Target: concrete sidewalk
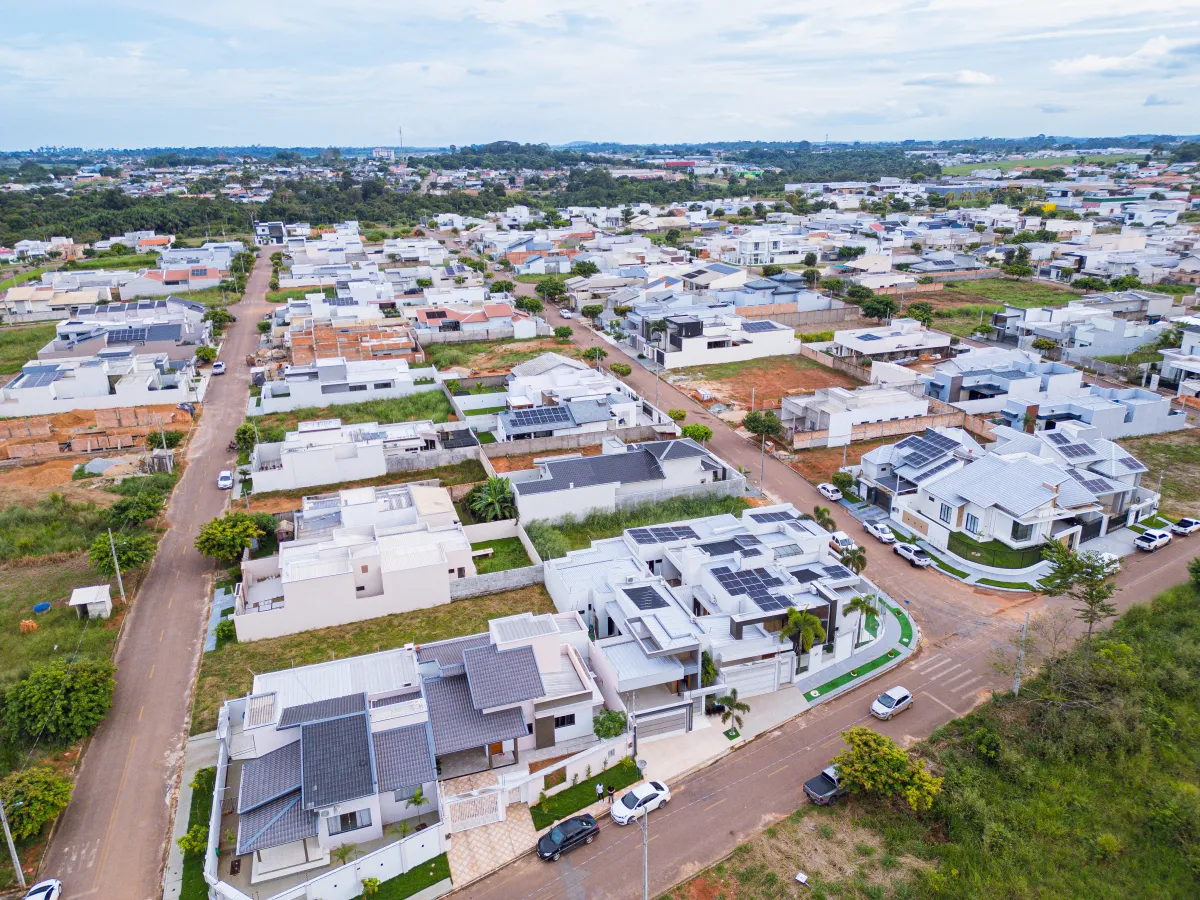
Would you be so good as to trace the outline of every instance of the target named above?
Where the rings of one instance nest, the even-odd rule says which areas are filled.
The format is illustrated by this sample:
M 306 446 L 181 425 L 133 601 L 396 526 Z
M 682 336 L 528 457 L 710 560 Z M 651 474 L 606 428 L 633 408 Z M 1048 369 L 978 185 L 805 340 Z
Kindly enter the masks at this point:
M 219 747 L 216 732 L 209 732 L 191 737 L 187 742 L 178 795 L 177 807 L 163 880 L 163 900 L 176 900 L 180 895 L 183 870 L 182 854 L 176 842 L 187 830 L 192 798 L 191 782 L 196 772 L 205 767 L 216 766 L 219 754 Z

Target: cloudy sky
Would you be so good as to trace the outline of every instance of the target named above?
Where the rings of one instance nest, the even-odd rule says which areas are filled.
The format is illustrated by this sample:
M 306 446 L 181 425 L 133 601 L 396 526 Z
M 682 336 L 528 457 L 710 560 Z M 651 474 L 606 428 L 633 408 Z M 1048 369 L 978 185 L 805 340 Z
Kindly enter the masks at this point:
M 204 0 L 148 4 L 126 0 L 52 0 L 6 8 L 0 45 L 0 149 L 22 149 L 43 145 L 113 147 L 241 144 L 344 145 L 396 144 L 400 124 L 408 147 L 476 143 L 500 139 L 557 143 L 579 140 L 847 140 L 1200 131 L 1200 0 L 972 0 L 737 0 L 435 0 Z

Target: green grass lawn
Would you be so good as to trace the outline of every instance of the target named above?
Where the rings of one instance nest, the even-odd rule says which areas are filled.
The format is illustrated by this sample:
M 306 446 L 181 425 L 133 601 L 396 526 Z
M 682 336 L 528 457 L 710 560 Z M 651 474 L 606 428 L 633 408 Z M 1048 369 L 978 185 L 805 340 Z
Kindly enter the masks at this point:
M 126 269 L 135 270 L 145 268 L 158 268 L 159 253 L 154 252 L 142 254 L 133 254 L 92 259 L 84 258 L 77 261 L 72 265 L 62 267 L 64 271 L 83 271 L 99 269 L 106 270 Z
M 401 646 L 409 642 L 425 643 L 487 631 L 489 619 L 530 611 L 536 614 L 555 611 L 553 603 L 542 584 L 425 609 L 255 642 L 227 644 L 218 651 L 203 654 L 192 713 L 191 734 L 197 734 L 216 728 L 217 713 L 224 700 L 245 695 L 252 685 L 252 672 L 264 672 L 364 654 Z
M 271 303 L 283 303 L 290 299 L 303 300 L 308 293 L 322 293 L 329 298 L 336 297 L 336 287 L 330 287 L 324 288 L 313 286 L 312 287 L 294 288 L 277 291 L 269 291 L 266 295 L 266 300 Z
M 179 297 L 201 303 L 211 308 L 222 308 L 237 303 L 242 299 L 242 295 L 234 291 L 222 292 L 218 287 L 204 289 L 178 293 Z
M 22 326 L 15 326 L 0 328 L 0 375 L 14 374 L 21 371 L 23 365 L 36 357 L 38 350 L 55 337 L 57 327 L 52 323 Z
M 349 482 L 344 482 L 328 486 L 330 491 L 337 490 L 346 490 L 358 487 L 392 485 L 425 480 L 438 479 L 443 487 L 464 484 L 473 484 L 486 480 L 487 476 L 479 460 L 471 459 L 457 464 L 427 469 L 392 472 L 378 478 Z M 253 493 L 251 504 L 281 499 L 301 499 L 319 492 L 319 488 L 310 487 L 293 490 Z
M 14 275 L 0 281 L 0 292 L 15 286 L 31 281 L 40 279 L 41 275 L 48 270 L 49 267 L 38 267 L 26 272 Z
M 968 573 L 955 567 L 936 556 L 931 555 L 935 566 L 944 571 L 959 578 L 966 578 Z
M 1161 362 L 1164 358 L 1161 352 L 1154 350 L 1144 350 L 1140 349 L 1127 354 L 1115 354 L 1096 357 L 1100 361 L 1118 365 L 1136 366 L 1147 363 Z
M 951 532 L 948 541 L 948 551 L 967 562 L 999 568 L 1014 569 L 1024 568 L 1035 565 L 1042 560 L 1042 551 L 1040 546 L 1018 550 L 996 540 L 981 543 L 960 532 Z
M 580 520 L 570 517 L 554 525 L 535 520 L 525 524 L 528 535 L 543 560 L 563 556 L 570 550 L 586 548 L 594 541 L 619 535 L 626 529 L 725 513 L 738 515 L 750 506 L 744 497 L 733 496 L 698 495 L 691 497 L 680 497 L 658 503 L 646 503 L 609 512 L 595 511 Z
M 454 412 L 449 400 L 441 390 L 427 390 L 395 399 L 375 400 L 323 408 L 308 408 L 253 417 L 247 420 L 257 424 L 260 430 L 267 428 L 283 428 L 292 431 L 300 421 L 334 418 L 340 418 L 344 424 L 375 422 L 382 424 L 419 420 L 430 420 L 436 423 L 446 422 Z
M 1121 445 L 1150 469 L 1142 478 L 1142 484 L 1152 488 L 1161 476 L 1162 507 L 1164 512 L 1175 517 L 1200 514 L 1200 443 L 1190 429 L 1185 431 L 1121 440 Z
M 32 506 L 10 506 L 0 510 L 0 565 L 25 558 L 82 551 L 89 547 L 96 536 L 104 530 L 106 524 L 102 507 L 92 503 L 71 503 L 57 494 L 42 499 Z
M 188 815 L 188 828 L 197 825 L 208 826 L 212 811 L 213 793 L 216 781 L 216 767 L 210 767 L 197 771 L 193 779 L 193 789 L 191 803 Z M 203 874 L 204 854 L 184 854 L 180 900 L 207 900 L 208 888 Z
M 989 301 L 1021 307 L 1065 305 L 1069 301 L 1080 296 L 1078 291 L 1041 282 L 996 277 L 948 283 L 943 291 L 930 295 L 931 299 L 943 302 L 952 302 L 960 299 L 966 302 Z
M 492 549 L 493 553 L 490 557 L 476 557 L 474 561 L 478 575 L 530 566 L 532 563 L 519 538 L 513 537 L 471 544 L 472 550 Z
M 540 830 L 596 802 L 595 784 L 602 781 L 606 789 L 610 786 L 617 792 L 640 781 L 640 773 L 633 761 L 627 758 L 605 770 L 558 793 L 548 797 L 544 801 L 529 807 L 535 829 Z
M 397 877 L 381 883 L 377 892 L 372 895 L 373 900 L 402 900 L 451 877 L 447 854 L 443 853 Z
M 1026 582 L 1010 582 L 981 578 L 976 582 L 980 584 L 1000 588 L 1015 590 L 1037 591 L 1038 588 Z
M 671 375 L 679 374 L 693 377 L 700 376 L 707 380 L 721 380 L 738 378 L 757 373 L 783 368 L 795 370 L 826 368 L 814 361 L 798 355 L 783 356 L 768 357 L 736 362 L 720 363 L 703 366 L 684 367 L 670 370 Z
M 495 341 L 480 341 L 449 344 L 429 344 L 424 347 L 427 362 L 440 370 L 454 367 L 479 368 L 478 363 L 486 363 L 488 368 L 505 369 L 552 351 L 571 357 L 578 357 L 583 350 L 579 348 L 554 345 L 551 339 L 544 338 L 518 339 Z
M 1003 160 L 983 163 L 973 163 L 941 168 L 944 175 L 970 175 L 975 169 L 1000 169 L 1003 173 L 1017 167 L 1040 168 L 1044 169 L 1072 165 L 1079 159 L 1079 155 L 1038 159 Z M 1135 154 L 1113 155 L 1084 154 L 1084 160 L 1090 163 L 1115 163 L 1139 160 L 1144 157 Z
M 507 409 L 507 406 L 497 406 L 478 409 L 465 410 L 464 412 L 466 416 L 473 416 L 494 415 Z

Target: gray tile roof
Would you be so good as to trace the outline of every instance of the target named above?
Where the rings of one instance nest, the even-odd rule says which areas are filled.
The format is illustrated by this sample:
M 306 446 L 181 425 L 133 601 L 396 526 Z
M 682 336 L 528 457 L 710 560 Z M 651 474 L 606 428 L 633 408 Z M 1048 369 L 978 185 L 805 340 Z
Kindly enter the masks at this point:
M 523 714 L 519 708 L 507 709 L 485 715 L 473 706 L 466 676 L 450 677 L 425 681 L 425 692 L 434 739 L 435 753 L 440 756 L 464 750 L 479 748 L 491 743 L 523 736 L 528 733 Z
M 928 491 L 934 496 L 959 506 L 965 500 L 983 507 L 997 507 L 1017 517 L 1024 516 L 1054 499 L 1057 494 L 1044 484 L 1060 484 L 1069 477 L 1059 466 L 1051 464 L 1040 464 L 1027 460 L 1009 460 L 1002 457 L 990 455 L 930 484 Z
M 612 418 L 610 406 L 605 402 L 594 400 L 584 400 L 580 401 L 571 401 L 564 404 L 568 409 L 576 425 L 607 421 Z
M 517 493 L 529 495 L 570 489 L 571 484 L 577 487 L 621 483 L 632 483 L 662 479 L 664 475 L 653 453 L 647 450 L 638 450 L 621 453 L 546 462 L 543 467 L 550 477 L 526 482 L 515 482 L 511 485 Z
M 243 855 L 316 836 L 318 832 L 318 815 L 301 807 L 300 791 L 295 791 L 239 817 L 236 854 Z
M 370 795 L 375 793 L 375 782 L 372 760 L 372 749 L 367 714 L 304 725 L 302 729 L 302 782 L 303 804 L 305 809 L 315 809 Z
M 545 691 L 533 649 L 527 645 L 501 651 L 489 644 L 463 652 L 463 656 L 466 675 L 473 704 L 477 709 L 484 710 L 514 704 L 544 696 Z
M 260 757 L 247 761 L 241 771 L 237 809 L 242 814 L 299 789 L 301 784 L 301 746 L 298 740 Z
M 432 749 L 432 742 L 427 722 L 373 733 L 373 740 L 379 793 L 432 782 L 437 778 Z
M 673 459 L 703 456 L 709 456 L 708 452 L 690 438 L 647 442 L 631 445 L 629 452 L 635 452 L 639 450 L 644 450 L 652 454 L 658 459 Z
M 283 710 L 278 727 L 284 729 L 319 721 L 363 712 L 366 708 L 365 694 L 358 693 L 289 707 Z
M 583 369 L 588 367 L 586 363 L 552 352 L 548 352 L 512 367 L 510 371 L 512 376 L 521 377 L 529 377 L 542 374 L 558 366 L 564 365 L 576 369 Z
M 451 639 L 421 646 L 418 651 L 418 663 L 435 663 L 439 666 L 441 676 L 446 677 L 463 674 L 463 651 L 488 644 L 491 640 L 486 633 L 459 638 Z

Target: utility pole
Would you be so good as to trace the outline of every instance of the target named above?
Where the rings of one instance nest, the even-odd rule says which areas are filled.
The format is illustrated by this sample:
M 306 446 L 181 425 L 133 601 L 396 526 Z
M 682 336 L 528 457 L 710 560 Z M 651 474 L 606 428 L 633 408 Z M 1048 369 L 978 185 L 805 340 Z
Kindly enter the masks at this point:
M 125 592 L 117 554 L 115 547 L 115 542 L 112 533 L 111 528 L 108 528 L 108 534 L 110 542 L 110 547 L 121 597 L 122 604 L 126 604 L 126 596 Z
M 13 866 L 18 882 L 19 888 L 23 890 L 27 887 L 20 860 L 15 847 L 5 812 L 5 805 L 3 799 L 0 799 L 0 818 Z M 21 801 L 13 804 L 14 808 L 21 805 Z
M 765 446 L 766 434 L 764 433 L 760 438 L 760 484 L 759 482 L 760 493 L 763 489 L 763 485 L 765 468 Z
M 1030 614 L 1027 609 L 1022 628 L 1016 670 L 1014 674 L 1013 689 L 1014 697 L 1019 696 L 1020 685 L 1024 661 L 1026 640 Z
M 755 409 L 755 392 L 756 388 L 752 385 L 751 411 L 752 413 Z

